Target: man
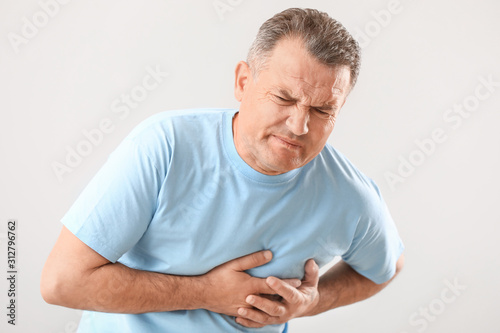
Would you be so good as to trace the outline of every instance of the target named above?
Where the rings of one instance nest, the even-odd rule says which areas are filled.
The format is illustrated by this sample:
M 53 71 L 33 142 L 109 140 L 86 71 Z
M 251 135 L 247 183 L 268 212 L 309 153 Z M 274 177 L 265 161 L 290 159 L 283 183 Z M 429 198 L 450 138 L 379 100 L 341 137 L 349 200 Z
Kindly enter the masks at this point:
M 289 319 L 313 315 L 367 298 L 384 288 L 403 265 L 403 246 L 376 185 L 326 142 L 333 129 L 336 118 L 355 82 L 359 71 L 359 46 L 339 22 L 316 10 L 290 9 L 276 15 L 262 25 L 249 53 L 248 62 L 238 62 L 235 73 L 235 96 L 241 104 L 239 110 L 200 110 L 161 113 L 143 121 L 119 146 L 62 220 L 64 226 L 42 272 L 41 290 L 44 298 L 49 303 L 85 310 L 78 332 L 246 332 L 252 327 L 257 332 L 284 332 Z M 344 259 L 319 278 L 318 268 L 330 262 L 336 255 Z

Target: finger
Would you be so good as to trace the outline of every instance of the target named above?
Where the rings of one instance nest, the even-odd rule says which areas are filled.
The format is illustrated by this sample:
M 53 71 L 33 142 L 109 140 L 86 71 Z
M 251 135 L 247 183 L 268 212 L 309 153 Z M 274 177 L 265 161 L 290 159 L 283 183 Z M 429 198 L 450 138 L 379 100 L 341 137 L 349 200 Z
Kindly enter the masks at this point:
M 237 271 L 244 271 L 256 267 L 261 266 L 269 262 L 272 258 L 272 252 L 268 250 L 260 251 L 252 253 L 251 254 L 234 259 L 228 262 L 228 265 Z
M 283 281 L 287 283 L 291 286 L 297 288 L 301 286 L 302 283 L 303 282 L 298 279 L 283 279 Z
M 236 317 L 235 321 L 239 324 L 246 327 L 253 328 L 260 328 L 265 326 L 267 325 L 263 324 L 257 323 L 248 319 L 240 317 Z
M 263 325 L 269 325 L 275 323 L 276 323 L 279 318 L 271 316 L 263 312 L 256 309 L 243 308 L 239 308 L 238 311 L 238 317 L 249 320 L 255 323 Z
M 281 302 L 282 304 L 283 299 L 280 295 L 276 294 L 260 294 L 257 296 L 262 297 L 268 299 L 272 301 Z
M 252 290 L 253 290 L 252 294 L 256 295 L 261 294 L 265 294 L 272 295 L 276 294 L 275 290 L 269 286 L 268 282 L 267 284 L 267 279 L 261 278 L 252 277 L 251 280 L 252 285 Z M 290 286 L 290 288 L 295 288 Z
M 271 299 L 267 297 L 262 297 L 254 295 L 250 295 L 246 297 L 246 302 L 251 305 L 255 308 L 261 311 L 258 317 L 253 317 L 245 316 L 250 319 L 259 322 L 263 323 L 259 318 L 263 317 L 262 313 L 266 314 L 273 317 L 279 317 L 285 315 L 286 311 L 286 308 L 282 302 L 275 299 Z M 240 315 L 244 316 L 244 315 L 238 312 Z
M 300 293 L 297 289 L 284 282 L 284 281 L 272 276 L 266 279 L 266 282 L 269 287 L 274 290 L 274 292 L 282 296 L 284 300 L 290 303 L 294 304 L 299 301 Z
M 306 262 L 305 267 L 305 275 L 302 284 L 304 287 L 309 286 L 317 286 L 319 281 L 319 268 L 314 259 L 310 259 Z

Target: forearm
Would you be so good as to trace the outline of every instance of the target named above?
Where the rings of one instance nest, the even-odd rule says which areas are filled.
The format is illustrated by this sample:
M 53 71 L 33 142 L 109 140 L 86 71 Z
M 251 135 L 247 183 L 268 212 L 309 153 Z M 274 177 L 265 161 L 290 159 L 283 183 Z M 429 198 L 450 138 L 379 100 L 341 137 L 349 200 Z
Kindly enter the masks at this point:
M 384 288 L 391 280 L 381 284 L 377 284 L 358 273 L 347 264 L 342 261 L 333 266 L 333 267 L 320 277 L 318 286 L 319 300 L 313 310 L 306 314 L 308 317 L 314 315 L 339 307 L 351 304 L 368 298 L 374 295 Z
M 236 316 L 239 307 L 248 307 L 245 299 L 248 295 L 269 294 L 273 292 L 264 279 L 253 277 L 246 273 L 247 270 L 266 264 L 272 259 L 272 253 L 268 251 L 260 251 L 243 256 L 221 264 L 203 275 L 191 276 L 171 275 L 133 269 L 119 263 L 112 263 L 93 250 L 81 241 L 63 226 L 61 234 L 47 260 L 42 272 L 40 287 L 42 296 L 47 303 L 73 308 L 114 313 L 138 313 L 201 309 Z M 297 287 L 301 284 L 299 280 L 292 279 L 287 281 L 292 286 Z
M 119 263 L 110 263 L 94 269 L 82 278 L 74 279 L 75 283 L 67 283 L 73 279 L 65 279 L 66 283 L 61 283 L 53 291 L 54 297 L 51 303 L 68 307 L 96 311 L 119 313 L 139 313 L 195 309 L 203 307 L 202 301 L 203 291 L 203 283 L 201 278 L 197 276 L 176 276 L 132 269 Z

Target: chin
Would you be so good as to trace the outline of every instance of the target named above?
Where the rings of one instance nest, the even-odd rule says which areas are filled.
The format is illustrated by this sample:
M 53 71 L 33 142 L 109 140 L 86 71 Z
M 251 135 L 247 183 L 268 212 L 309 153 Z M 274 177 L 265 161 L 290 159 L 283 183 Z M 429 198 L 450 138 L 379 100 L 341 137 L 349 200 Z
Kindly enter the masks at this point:
M 271 163 L 274 167 L 273 169 L 280 173 L 280 174 L 288 172 L 301 167 L 305 164 L 298 162 L 300 161 L 294 162 L 296 161 L 290 161 L 287 163 Z

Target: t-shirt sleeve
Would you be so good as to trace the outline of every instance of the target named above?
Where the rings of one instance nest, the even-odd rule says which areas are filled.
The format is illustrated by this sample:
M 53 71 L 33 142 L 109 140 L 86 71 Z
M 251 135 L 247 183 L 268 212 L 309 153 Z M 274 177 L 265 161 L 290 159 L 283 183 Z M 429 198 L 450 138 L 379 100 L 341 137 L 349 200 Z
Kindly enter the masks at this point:
M 133 140 L 126 138 L 109 157 L 106 162 L 86 187 L 62 219 L 62 223 L 83 242 L 111 262 L 115 262 L 127 251 L 138 242 L 148 227 L 156 208 L 158 195 L 162 182 L 160 173 L 148 154 Z
M 342 255 L 342 259 L 360 274 L 378 284 L 388 281 L 395 273 L 396 263 L 404 249 L 403 241 L 400 238 L 391 216 L 385 203 L 376 188 L 376 192 L 366 204 L 366 211 L 360 217 L 354 233 L 352 242 L 348 250 Z

